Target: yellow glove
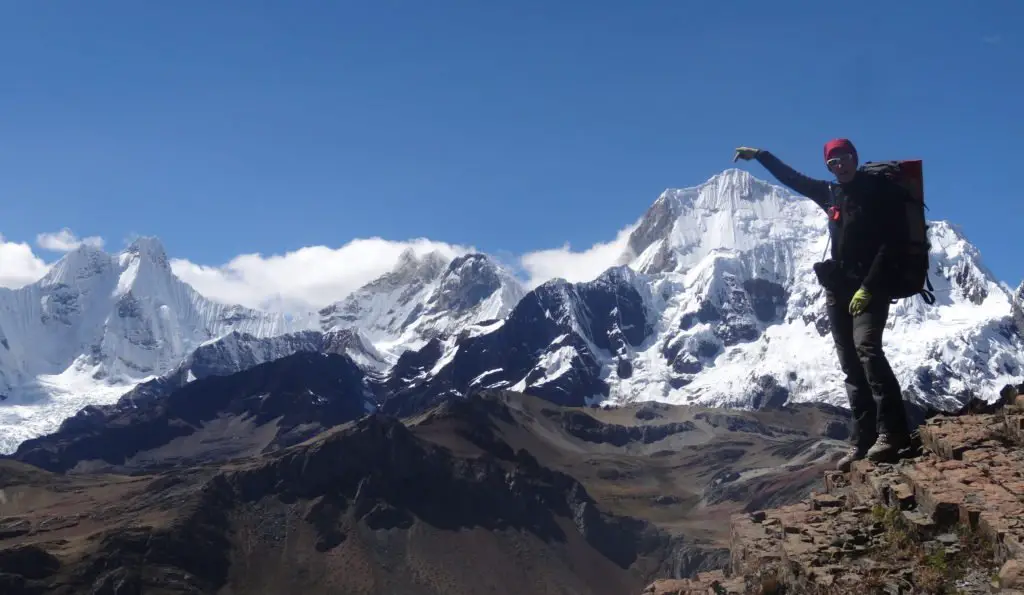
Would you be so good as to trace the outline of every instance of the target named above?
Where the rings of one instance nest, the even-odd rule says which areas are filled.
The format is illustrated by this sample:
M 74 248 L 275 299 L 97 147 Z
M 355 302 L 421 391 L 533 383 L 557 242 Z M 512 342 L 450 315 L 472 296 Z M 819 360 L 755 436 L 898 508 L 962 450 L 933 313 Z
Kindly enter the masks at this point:
M 856 316 L 864 312 L 872 298 L 871 294 L 863 288 L 859 288 L 855 293 L 849 305 L 849 312 L 851 315 Z
M 736 149 L 736 152 L 733 159 L 733 163 L 738 159 L 742 159 L 748 161 L 755 158 L 759 152 L 759 149 L 747 147 L 740 147 Z

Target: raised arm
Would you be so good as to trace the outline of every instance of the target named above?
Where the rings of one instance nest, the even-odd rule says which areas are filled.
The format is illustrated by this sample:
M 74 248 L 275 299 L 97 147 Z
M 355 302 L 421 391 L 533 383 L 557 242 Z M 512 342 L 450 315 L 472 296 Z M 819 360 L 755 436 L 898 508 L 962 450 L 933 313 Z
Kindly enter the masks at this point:
M 736 150 L 736 154 L 733 160 L 740 159 L 748 160 L 755 159 L 763 166 L 781 183 L 798 193 L 813 200 L 818 206 L 827 211 L 832 201 L 832 195 L 829 182 L 812 178 L 798 172 L 787 165 L 768 151 L 746 147 L 741 147 Z
M 829 182 L 812 178 L 795 170 L 766 150 L 759 150 L 754 158 L 781 183 L 798 193 L 811 199 L 825 211 L 831 206 L 832 196 Z

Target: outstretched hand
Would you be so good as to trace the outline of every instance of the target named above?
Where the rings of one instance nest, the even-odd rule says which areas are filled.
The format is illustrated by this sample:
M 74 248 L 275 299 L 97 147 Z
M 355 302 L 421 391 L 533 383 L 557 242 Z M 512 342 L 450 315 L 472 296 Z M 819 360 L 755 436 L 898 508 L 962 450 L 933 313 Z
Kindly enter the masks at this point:
M 735 163 L 738 159 L 742 159 L 748 161 L 755 158 L 759 152 L 759 149 L 747 147 L 740 147 L 736 149 L 736 151 L 733 160 Z

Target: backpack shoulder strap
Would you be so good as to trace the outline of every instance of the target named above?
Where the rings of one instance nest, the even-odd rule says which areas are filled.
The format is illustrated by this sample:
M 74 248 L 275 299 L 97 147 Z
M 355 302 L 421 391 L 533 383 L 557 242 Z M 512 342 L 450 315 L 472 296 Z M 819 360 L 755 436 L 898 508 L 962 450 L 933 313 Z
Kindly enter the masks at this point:
M 827 239 L 821 259 L 823 261 L 827 256 L 832 239 L 831 226 L 831 218 L 833 209 L 838 206 L 838 199 L 834 183 L 830 181 L 827 184 L 829 195 L 828 207 L 824 209 L 829 220 L 827 226 Z

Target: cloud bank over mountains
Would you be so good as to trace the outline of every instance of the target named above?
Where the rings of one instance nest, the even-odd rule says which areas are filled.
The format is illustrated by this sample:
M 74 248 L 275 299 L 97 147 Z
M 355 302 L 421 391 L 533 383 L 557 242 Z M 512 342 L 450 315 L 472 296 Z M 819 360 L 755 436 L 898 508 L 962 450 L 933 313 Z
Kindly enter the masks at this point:
M 170 264 L 175 274 L 206 297 L 220 302 L 264 309 L 285 309 L 320 308 L 339 300 L 358 288 L 392 269 L 404 250 L 411 248 L 418 256 L 435 250 L 452 257 L 476 251 L 475 247 L 450 244 L 422 238 L 400 241 L 372 237 L 354 239 L 338 247 L 309 246 L 281 254 L 243 253 L 222 264 L 198 263 L 183 259 L 171 259 Z M 617 263 L 625 248 L 628 237 L 635 225 L 630 225 L 619 232 L 614 240 L 578 250 L 566 243 L 560 247 L 527 252 L 504 264 L 519 275 L 530 289 L 557 276 L 573 282 L 590 280 Z M 101 237 L 78 238 L 68 227 L 56 232 L 41 233 L 36 236 L 35 249 L 29 243 L 8 241 L 0 234 L 0 287 L 18 288 L 40 279 L 61 254 L 85 245 L 101 248 L 106 244 Z M 59 253 L 55 256 L 41 255 L 38 251 Z

